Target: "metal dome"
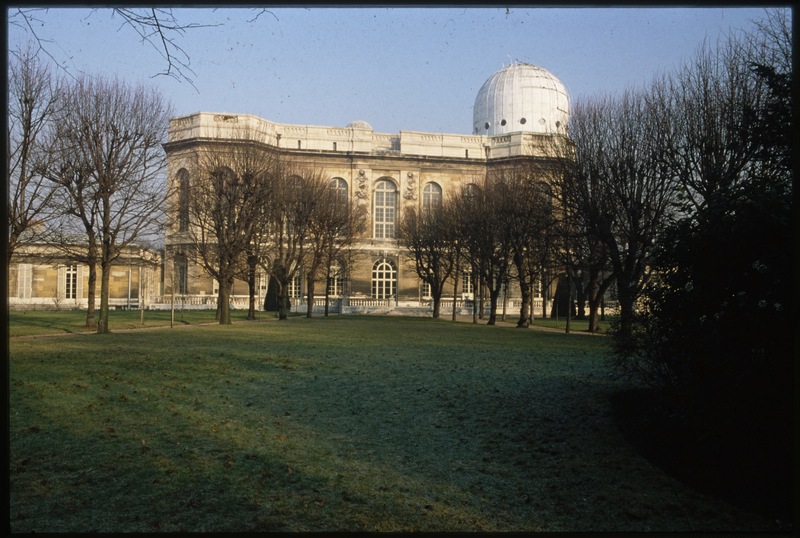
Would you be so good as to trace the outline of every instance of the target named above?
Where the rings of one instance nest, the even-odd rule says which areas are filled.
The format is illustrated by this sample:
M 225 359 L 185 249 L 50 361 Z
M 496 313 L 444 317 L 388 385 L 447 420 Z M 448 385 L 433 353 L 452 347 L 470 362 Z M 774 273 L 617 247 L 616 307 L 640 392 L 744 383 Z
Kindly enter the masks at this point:
M 566 132 L 569 110 L 569 97 L 565 87 L 559 79 L 543 68 L 527 63 L 516 62 L 503 68 L 487 79 L 478 92 L 473 109 L 473 133 L 491 135 L 502 134 L 520 131 L 542 133 Z
M 373 128 L 368 122 L 361 120 L 355 120 L 347 125 L 346 128 L 356 128 L 373 130 Z

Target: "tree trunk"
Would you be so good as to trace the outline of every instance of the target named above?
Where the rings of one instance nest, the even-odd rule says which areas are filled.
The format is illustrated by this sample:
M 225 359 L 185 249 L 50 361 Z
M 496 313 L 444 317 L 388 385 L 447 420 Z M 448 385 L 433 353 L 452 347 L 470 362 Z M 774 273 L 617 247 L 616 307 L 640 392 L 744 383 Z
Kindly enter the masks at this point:
M 286 320 L 288 317 L 290 306 L 288 292 L 289 294 L 289 287 L 288 283 L 281 280 L 276 280 L 278 287 L 278 316 L 279 320 Z
M 256 257 L 251 255 L 252 256 L 248 256 L 248 287 L 249 299 L 247 320 L 252 320 L 256 319 L 256 273 L 257 261 Z
M 635 313 L 636 294 L 632 287 L 627 283 L 622 283 L 618 280 L 617 284 L 618 288 L 618 294 L 620 310 L 619 317 L 619 334 L 623 341 L 627 341 L 631 335 Z
M 588 292 L 589 316 L 589 332 L 594 333 L 599 331 L 599 322 L 601 318 L 599 312 L 603 304 L 603 299 L 605 294 L 613 279 L 610 277 L 600 281 L 600 275 L 595 275 L 590 282 Z
M 311 319 L 313 312 L 315 283 L 315 281 L 312 274 L 307 275 L 307 308 L 306 317 Z
M 109 305 L 110 269 L 111 271 L 110 263 L 103 259 L 101 262 L 101 298 L 99 319 L 97 325 L 97 334 L 105 334 L 110 332 L 108 327 Z
M 87 299 L 86 328 L 95 329 L 97 324 L 96 317 L 96 298 L 97 276 L 97 268 L 96 261 L 91 261 L 89 264 Z
M 498 285 L 497 289 L 489 288 L 490 302 L 490 312 L 489 319 L 486 325 L 495 325 L 497 318 L 497 309 L 500 290 L 501 289 Z
M 432 317 L 437 320 L 440 316 L 440 308 L 441 298 L 444 286 L 442 283 L 441 285 L 437 286 L 438 290 L 434 290 L 432 285 L 432 294 L 433 310 Z
M 226 325 L 231 324 L 230 305 L 230 296 L 234 279 L 230 278 L 219 282 L 218 301 L 219 325 Z
M 329 312 L 330 287 L 331 281 L 330 270 L 326 271 L 326 276 L 325 283 L 326 281 L 325 291 L 324 312 L 324 316 L 328 318 Z
M 528 278 L 521 277 L 519 281 L 521 296 L 520 316 L 517 323 L 517 328 L 527 328 L 529 325 L 529 306 L 531 298 L 531 288 L 527 279 Z
M 458 294 L 458 272 L 457 270 L 454 276 L 453 293 L 452 319 L 452 321 L 456 321 L 457 317 L 456 309 L 456 305 Z

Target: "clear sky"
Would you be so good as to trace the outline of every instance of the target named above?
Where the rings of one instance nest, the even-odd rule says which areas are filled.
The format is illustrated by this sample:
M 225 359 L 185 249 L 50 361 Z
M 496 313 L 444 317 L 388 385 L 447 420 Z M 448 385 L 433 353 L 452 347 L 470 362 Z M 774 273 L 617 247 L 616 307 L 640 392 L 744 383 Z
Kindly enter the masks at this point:
M 172 10 L 180 22 L 220 25 L 187 30 L 178 43 L 190 57 L 194 86 L 166 76 L 154 76 L 166 67 L 159 55 L 108 9 L 60 8 L 37 12 L 36 31 L 56 59 L 71 70 L 97 74 L 116 74 L 128 81 L 156 85 L 173 104 L 176 116 L 201 111 L 251 114 L 282 123 L 344 126 L 357 119 L 368 121 L 377 132 L 394 133 L 405 130 L 470 134 L 472 126 L 472 107 L 479 88 L 488 77 L 515 60 L 535 64 L 548 70 L 564 82 L 573 101 L 640 85 L 691 56 L 704 39 L 712 43 L 729 31 L 752 28 L 753 20 L 764 18 L 764 7 L 648 8 L 573 8 L 422 7 L 412 8 L 361 7 L 271 8 L 265 14 L 254 8 L 184 8 Z M 13 24 L 9 25 L 9 47 L 14 47 L 23 33 Z

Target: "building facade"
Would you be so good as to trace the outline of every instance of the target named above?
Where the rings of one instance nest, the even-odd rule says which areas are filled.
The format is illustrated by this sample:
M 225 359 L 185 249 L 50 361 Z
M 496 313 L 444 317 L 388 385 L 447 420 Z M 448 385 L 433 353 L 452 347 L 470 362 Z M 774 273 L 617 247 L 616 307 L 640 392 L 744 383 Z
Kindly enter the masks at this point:
M 23 244 L 16 250 L 9 266 L 9 307 L 18 310 L 53 309 L 86 309 L 88 305 L 89 287 L 89 266 L 79 261 L 66 250 L 46 242 L 32 242 Z M 135 244 L 124 248 L 109 275 L 109 304 L 111 308 L 120 309 L 150 308 L 162 302 L 162 258 L 159 252 Z M 96 305 L 99 305 L 101 268 L 97 265 Z
M 472 134 L 454 134 L 401 131 L 395 134 L 375 132 L 369 123 L 359 120 L 342 127 L 284 124 L 246 114 L 201 112 L 171 119 L 167 144 L 167 180 L 174 193 L 199 180 L 195 164 L 204 148 L 221 141 L 246 139 L 279 154 L 281 159 L 303 168 L 319 170 L 354 203 L 360 205 L 368 216 L 367 231 L 349 251 L 328 289 L 340 312 L 387 310 L 428 304 L 428 289 L 415 272 L 413 262 L 398 244 L 395 231 L 406 207 L 421 209 L 483 179 L 492 169 L 520 160 L 552 158 L 553 137 L 566 137 L 569 101 L 565 86 L 547 70 L 529 64 L 514 63 L 491 76 L 480 89 L 474 105 Z M 208 306 L 216 303 L 217 283 L 196 264 L 186 250 L 193 247 L 182 239 L 178 218 L 165 234 L 164 295 L 175 293 L 185 305 Z M 450 307 L 463 309 L 476 292 L 468 273 L 455 282 L 456 293 L 443 303 L 443 313 Z M 246 306 L 248 288 L 245 282 L 236 281 L 232 293 L 234 306 Z M 290 293 L 294 306 L 302 303 L 304 284 L 299 273 Z M 260 304 L 268 291 L 268 278 L 263 273 L 257 277 Z M 544 290 L 537 290 L 540 309 Z M 514 301 L 513 289 L 506 299 Z M 318 285 L 317 296 L 325 295 Z

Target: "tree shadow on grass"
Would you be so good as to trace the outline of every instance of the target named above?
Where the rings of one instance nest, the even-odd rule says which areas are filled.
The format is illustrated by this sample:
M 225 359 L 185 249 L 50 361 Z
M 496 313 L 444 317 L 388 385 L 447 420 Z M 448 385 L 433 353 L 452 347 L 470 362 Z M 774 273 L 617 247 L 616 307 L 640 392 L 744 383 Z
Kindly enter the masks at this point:
M 786 532 L 791 531 L 793 522 L 793 479 L 790 450 L 741 430 L 724 433 L 706 424 L 695 423 L 676 411 L 653 390 L 643 389 L 632 389 L 615 393 L 611 399 L 615 419 L 623 436 L 645 458 L 682 482 L 699 491 L 720 498 L 741 509 L 760 514 L 775 521 L 777 531 Z

